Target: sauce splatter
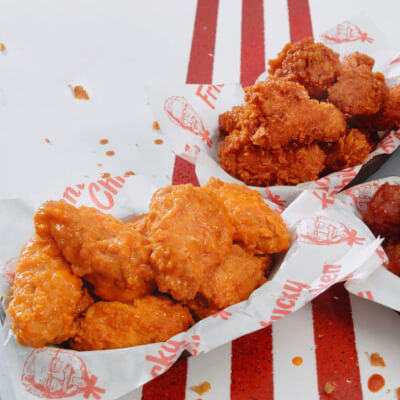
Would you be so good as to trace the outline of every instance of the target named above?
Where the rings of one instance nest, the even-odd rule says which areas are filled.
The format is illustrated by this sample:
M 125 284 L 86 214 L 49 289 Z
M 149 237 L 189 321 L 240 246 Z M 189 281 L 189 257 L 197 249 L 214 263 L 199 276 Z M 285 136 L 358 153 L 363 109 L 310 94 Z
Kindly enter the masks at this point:
M 381 375 L 377 374 L 374 374 L 369 378 L 368 383 L 368 389 L 372 392 L 377 392 L 382 389 L 385 384 L 385 380 L 384 379 Z
M 114 156 L 115 155 L 115 151 L 109 150 L 111 151 L 107 151 L 106 154 L 108 156 Z
M 103 179 L 110 178 L 111 174 L 110 176 L 110 173 L 103 173 L 101 176 Z
M 50 144 L 51 142 L 49 138 L 45 138 L 45 142 Z
M 205 393 L 211 389 L 211 386 L 209 382 L 206 381 L 197 386 L 193 386 L 191 389 L 200 395 L 204 394 Z
M 302 357 L 297 356 L 293 358 L 292 361 L 293 365 L 298 366 L 300 366 L 303 362 L 303 361 Z
M 154 142 L 155 144 L 159 145 L 163 144 L 163 140 L 161 139 L 155 139 Z
M 385 362 L 382 357 L 381 357 L 379 353 L 372 353 L 370 359 L 371 365 L 374 366 L 379 366 L 384 367 L 386 366 Z
M 154 130 L 160 130 L 160 127 L 158 122 L 156 121 L 154 121 L 152 126 Z
M 126 171 L 128 172 L 125 172 L 124 176 L 126 177 L 135 175 L 135 172 L 131 171 Z
M 100 167 L 104 165 L 102 163 L 98 163 L 98 164 L 96 165 Z
M 89 96 L 86 91 L 83 87 L 84 86 L 79 85 L 74 87 L 74 95 L 75 99 L 82 100 L 88 100 L 90 99 Z
M 109 140 L 107 139 L 101 139 L 99 142 L 99 144 L 104 145 L 109 143 Z
M 4 44 L 5 43 L 0 43 L 0 51 L 3 52 L 5 51 L 6 47 Z

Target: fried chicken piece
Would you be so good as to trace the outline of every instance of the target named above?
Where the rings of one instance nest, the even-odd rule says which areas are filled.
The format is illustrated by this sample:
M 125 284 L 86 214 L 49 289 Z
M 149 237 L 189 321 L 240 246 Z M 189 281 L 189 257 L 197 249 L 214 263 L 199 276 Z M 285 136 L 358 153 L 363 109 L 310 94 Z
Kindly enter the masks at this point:
M 371 118 L 372 129 L 380 131 L 387 130 L 396 127 L 400 127 L 400 84 L 388 90 L 388 95 L 386 96 L 381 110 L 375 115 Z
M 341 68 L 339 59 L 339 55 L 321 43 L 314 43 L 313 38 L 307 38 L 293 44 L 288 43 L 278 55 L 277 59 L 271 60 L 269 62 L 270 67 L 268 72 L 272 75 L 279 77 L 290 77 L 305 87 L 311 97 L 318 98 L 322 98 L 326 97 L 326 91 L 336 80 Z
M 227 211 L 221 201 L 204 189 L 194 187 L 190 184 L 170 186 L 158 190 L 153 196 L 150 205 L 150 215 L 149 232 L 152 244 L 151 260 L 155 273 L 155 277 L 158 289 L 162 292 L 170 293 L 177 300 L 189 300 L 194 298 L 203 280 L 213 268 L 222 262 L 232 244 L 233 227 L 230 221 Z
M 200 289 L 194 300 L 188 302 L 188 305 L 197 318 L 201 319 L 213 314 L 219 310 L 247 299 L 254 290 L 266 282 L 265 274 L 270 264 L 270 257 L 257 257 L 248 253 L 238 245 L 233 245 L 230 251 L 221 265 L 203 281 Z
M 53 241 L 49 238 L 45 239 L 35 235 L 23 246 L 17 265 L 11 300 L 6 313 L 12 318 L 12 328 L 20 344 L 33 347 L 40 347 L 50 344 L 58 344 L 72 337 L 76 331 L 74 320 L 89 305 L 88 294 L 82 291 L 82 281 L 72 274 L 70 267 L 64 259 Z
M 97 302 L 89 308 L 84 318 L 79 321 L 79 329 L 77 334 L 71 342 L 71 347 L 76 350 L 97 350 L 121 348 L 135 346 L 164 341 L 177 334 L 188 329 L 194 322 L 188 309 L 166 297 L 148 296 L 135 300 L 133 305 L 116 302 Z
M 346 135 L 341 138 L 329 148 L 325 164 L 329 168 L 334 171 L 340 170 L 360 164 L 368 157 L 369 153 L 373 150 L 375 143 L 369 140 L 369 135 L 362 132 L 357 129 L 351 129 Z
M 81 206 L 79 209 L 62 201 L 49 201 L 41 207 L 35 217 L 35 224 L 37 233 L 42 236 L 51 236 L 56 242 L 67 261 L 71 263 L 74 274 L 84 278 L 93 285 L 95 294 L 104 299 L 128 302 L 151 293 L 155 290 L 154 276 L 150 264 L 150 244 L 146 237 L 138 232 L 134 227 L 124 223 L 110 215 L 104 214 L 93 208 Z
M 392 185 L 386 183 L 381 186 L 370 201 L 363 217 L 364 222 L 366 223 L 375 235 L 379 235 L 394 240 L 400 239 L 400 185 Z
M 372 71 L 375 61 L 372 57 L 370 57 L 367 55 L 356 51 L 343 58 L 342 64 L 343 68 L 350 69 L 355 69 L 361 66 L 367 66 L 370 71 Z
M 241 133 L 228 135 L 220 146 L 219 158 L 221 167 L 229 174 L 241 180 L 248 185 L 261 186 L 284 185 L 295 185 L 303 182 L 317 180 L 320 174 L 325 167 L 324 163 L 326 156 L 318 144 L 300 147 L 295 147 L 287 149 L 281 148 L 275 151 L 265 150 L 257 146 L 253 145 L 250 141 L 245 139 Z
M 147 237 L 148 235 L 148 230 L 149 214 L 142 214 L 129 220 L 127 223 L 143 235 Z
M 396 242 L 389 240 L 384 244 L 384 248 L 389 260 L 388 266 L 388 270 L 400 277 L 400 242 Z
M 349 62 L 348 67 L 344 68 L 336 83 L 328 89 L 328 93 L 329 101 L 334 104 L 349 117 L 361 115 L 371 115 L 377 113 L 381 108 L 387 95 L 388 91 L 383 75 L 380 73 L 372 73 L 369 65 L 364 64 L 355 67 Z
M 219 127 L 222 133 L 230 133 L 236 130 L 244 131 L 251 136 L 255 133 L 261 124 L 264 118 L 259 109 L 256 105 L 245 104 L 233 107 L 231 111 L 227 111 L 219 116 Z
M 290 234 L 281 216 L 270 208 L 263 200 L 260 194 L 256 191 L 235 183 L 225 183 L 215 178 L 211 178 L 204 188 L 220 198 L 228 212 L 230 218 L 234 227 L 233 239 L 235 243 L 238 243 L 248 251 L 257 254 L 269 254 L 281 252 L 289 248 Z
M 304 87 L 297 83 L 281 78 L 269 78 L 265 81 L 257 83 L 253 86 L 246 88 L 245 100 L 250 105 L 254 105 L 258 108 L 261 124 L 251 138 L 252 143 L 267 149 L 277 149 L 294 141 L 297 145 L 313 143 L 314 141 L 329 142 L 337 141 L 346 131 L 346 125 L 344 116 L 333 104 L 321 103 L 316 100 L 310 99 Z

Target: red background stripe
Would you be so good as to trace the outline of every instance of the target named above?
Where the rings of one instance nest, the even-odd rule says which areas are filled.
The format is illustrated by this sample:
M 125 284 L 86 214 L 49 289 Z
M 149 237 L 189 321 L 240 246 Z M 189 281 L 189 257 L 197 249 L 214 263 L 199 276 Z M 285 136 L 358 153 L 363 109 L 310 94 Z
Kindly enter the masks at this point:
M 240 338 L 232 342 L 231 387 L 231 400 L 249 400 L 254 399 L 273 400 L 273 367 L 272 344 L 272 331 L 271 326 Z
M 168 370 L 163 374 L 143 386 L 142 395 L 142 400 L 185 400 L 187 368 L 187 360 L 182 360 L 177 362 Z
M 312 306 L 314 325 L 314 335 L 316 347 L 316 356 L 318 379 L 318 386 L 320 394 L 320 399 L 326 400 L 341 399 L 362 400 L 362 395 L 358 362 L 358 358 L 355 343 L 355 337 L 349 295 L 343 284 L 338 284 L 322 294 L 313 301 Z M 324 392 L 323 388 L 326 382 L 334 382 L 336 386 L 332 395 L 328 395 Z
M 243 87 L 253 84 L 258 76 L 265 71 L 265 58 L 264 35 L 264 21 L 263 0 L 242 0 L 242 25 L 241 60 L 241 74 L 240 81 Z
M 295 42 L 302 39 L 313 35 L 312 25 L 310 11 L 308 0 L 287 0 L 289 17 L 290 33 L 290 38 L 291 42 Z

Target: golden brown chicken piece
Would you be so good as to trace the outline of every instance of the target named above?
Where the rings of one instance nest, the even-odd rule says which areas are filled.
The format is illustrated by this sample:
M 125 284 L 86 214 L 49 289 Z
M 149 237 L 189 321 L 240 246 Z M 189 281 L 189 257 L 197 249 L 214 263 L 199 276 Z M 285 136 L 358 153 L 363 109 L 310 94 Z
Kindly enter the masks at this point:
M 346 69 L 353 69 L 357 68 L 361 66 L 367 66 L 370 71 L 372 71 L 375 61 L 372 57 L 370 57 L 367 55 L 356 51 L 344 57 L 342 63 L 342 67 Z
M 388 266 L 388 270 L 400 277 L 400 242 L 396 241 L 392 241 L 390 240 L 385 243 L 384 248 L 389 260 Z
M 352 167 L 362 163 L 373 149 L 375 145 L 369 138 L 369 134 L 364 133 L 356 129 L 351 129 L 348 133 L 337 142 L 332 145 L 327 152 L 326 165 L 329 169 L 335 171 L 350 167 Z
M 277 59 L 269 61 L 269 73 L 278 77 L 290 77 L 305 87 L 311 97 L 318 98 L 326 97 L 326 91 L 336 80 L 341 68 L 339 59 L 339 55 L 321 43 L 314 43 L 313 38 L 307 38 L 293 44 L 288 43 L 278 55 Z
M 281 216 L 270 208 L 263 200 L 261 196 L 257 191 L 249 189 L 246 186 L 233 183 L 225 183 L 215 178 L 211 178 L 204 188 L 220 198 L 227 210 L 234 228 L 233 239 L 235 243 L 238 243 L 248 251 L 257 254 L 271 254 L 280 252 L 288 249 L 290 245 L 290 234 Z
M 244 135 L 235 132 L 226 137 L 220 146 L 219 158 L 221 167 L 229 174 L 241 180 L 248 185 L 260 186 L 283 185 L 295 185 L 299 183 L 316 180 L 325 167 L 324 163 L 326 156 L 317 143 L 307 146 L 294 147 L 287 149 L 282 148 L 275 151 L 266 150 L 254 145 Z
M 151 293 L 155 290 L 154 278 L 149 259 L 150 255 L 150 244 L 146 237 L 138 232 L 134 227 L 124 223 L 110 215 L 104 214 L 93 208 L 83 206 L 79 208 L 70 205 L 63 201 L 49 201 L 42 206 L 35 217 L 35 224 L 37 233 L 42 236 L 50 235 L 56 242 L 67 261 L 71 263 L 74 274 L 83 277 L 94 286 L 94 293 L 104 299 L 128 302 Z
M 396 127 L 400 127 L 400 84 L 388 90 L 390 91 L 385 98 L 383 105 L 380 111 L 375 115 L 371 119 L 372 129 L 380 131 L 387 130 Z
M 17 265 L 11 300 L 6 313 L 12 318 L 13 330 L 20 344 L 33 347 L 40 347 L 50 344 L 58 344 L 72 337 L 76 331 L 74 319 L 90 305 L 87 293 L 82 291 L 82 281 L 72 274 L 70 267 L 64 259 L 53 241 L 49 238 L 45 239 L 35 235 L 26 243 L 22 249 Z
M 79 329 L 77 334 L 71 342 L 72 348 L 78 350 L 92 350 L 113 349 L 141 345 L 158 342 L 162 342 L 179 333 L 188 329 L 194 322 L 188 309 L 166 297 L 148 296 L 135 300 L 133 305 L 116 302 L 97 302 L 88 309 L 84 318 L 79 321 Z
M 153 195 L 150 205 L 150 236 L 152 244 L 151 260 L 155 273 L 155 277 L 158 289 L 162 292 L 170 293 L 177 300 L 190 300 L 195 296 L 203 280 L 211 270 L 223 260 L 232 245 L 233 228 L 226 210 L 221 201 L 203 189 L 187 184 L 167 187 L 160 189 Z
M 265 81 L 257 83 L 253 86 L 246 88 L 245 102 L 257 107 L 261 123 L 256 131 L 250 138 L 254 145 L 270 149 L 277 149 L 294 141 L 297 145 L 309 144 L 314 141 L 329 142 L 337 141 L 346 131 L 346 125 L 344 116 L 333 104 L 321 103 L 310 98 L 304 87 L 297 83 L 289 81 L 283 78 L 269 78 Z
M 219 310 L 247 299 L 254 290 L 266 282 L 265 274 L 270 264 L 270 259 L 268 256 L 264 257 L 257 257 L 248 253 L 238 245 L 233 245 L 230 252 L 226 257 L 222 264 L 218 266 L 215 270 L 208 278 L 204 280 L 198 293 L 194 299 L 188 302 L 188 305 L 197 318 L 201 319 L 213 314 Z

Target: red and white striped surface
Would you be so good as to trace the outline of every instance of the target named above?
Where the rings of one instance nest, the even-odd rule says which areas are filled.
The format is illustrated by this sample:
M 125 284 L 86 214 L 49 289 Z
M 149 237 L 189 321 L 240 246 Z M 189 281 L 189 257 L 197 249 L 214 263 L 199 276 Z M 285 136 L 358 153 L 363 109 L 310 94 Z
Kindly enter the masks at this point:
M 173 156 L 166 147 L 149 146 L 156 134 L 151 129 L 152 118 L 144 104 L 142 83 L 155 75 L 165 75 L 181 81 L 196 83 L 240 81 L 244 85 L 251 84 L 266 68 L 266 60 L 275 56 L 285 43 L 323 32 L 327 28 L 362 10 L 373 17 L 376 24 L 390 37 L 398 37 L 400 29 L 392 16 L 400 9 L 397 1 L 336 1 L 332 4 L 315 0 L 199 0 L 147 1 L 145 5 L 130 1 L 111 2 L 60 2 L 53 6 L 44 1 L 19 7 L 10 0 L 0 0 L 0 40 L 9 46 L 9 54 L 0 61 L 5 70 L 0 75 L 0 113 L 3 112 L 0 129 L 9 133 L 8 147 L 0 147 L 0 158 L 8 175 L 0 190 L 2 198 L 20 194 L 20 181 L 26 190 L 33 190 L 55 182 L 59 177 L 68 175 L 68 161 L 75 142 L 85 146 L 80 156 L 92 157 L 94 140 L 104 136 L 119 143 L 121 148 L 133 145 L 126 137 L 132 135 L 134 144 L 140 142 L 141 151 L 118 162 L 130 170 L 150 176 L 158 184 L 197 182 L 192 164 Z M 225 345 L 210 353 L 178 362 L 166 373 L 133 393 L 124 396 L 122 400 L 195 400 L 199 398 L 221 400 L 350 399 L 396 399 L 395 389 L 400 386 L 400 317 L 395 312 L 365 300 L 348 295 L 342 286 L 335 286 L 306 307 L 269 327 Z M 46 120 L 50 113 L 56 116 L 64 105 L 50 90 L 45 93 L 49 97 L 37 95 L 46 79 L 50 81 L 52 90 L 75 79 L 85 84 L 94 101 L 101 96 L 108 98 L 82 113 L 71 114 L 79 123 L 62 120 L 73 136 L 69 142 L 61 125 L 63 137 L 53 134 L 68 148 L 65 157 L 52 158 L 47 149 L 37 148 L 34 139 L 49 136 L 57 127 Z M 368 392 L 367 378 L 374 373 L 381 373 L 387 382 L 383 390 L 375 394 Z M 388 366 L 383 369 L 371 367 L 366 353 L 380 352 Z M 213 388 L 201 397 L 192 391 L 190 387 L 208 380 Z M 76 60 L 74 73 L 63 71 L 63 51 Z M 326 381 L 335 382 L 336 386 L 333 396 L 324 395 L 322 388 Z M 126 81 L 125 91 L 112 85 L 119 73 Z M 18 113 L 23 113 L 29 121 L 30 133 L 23 132 L 24 122 L 17 120 Z M 73 159 L 77 170 L 92 173 L 80 159 Z M 290 362 L 295 355 L 303 358 L 303 364 L 297 367 Z M 126 116 L 126 107 L 120 104 L 132 101 L 132 116 Z M 37 97 L 38 106 L 48 111 L 38 115 L 33 104 Z M 113 173 L 115 160 L 102 160 Z M 42 155 L 43 165 L 32 156 L 33 150 Z M 142 53 L 129 54 L 130 43 Z M 55 164 L 50 172 L 46 164 L 56 160 L 62 167 Z M 42 48 L 55 57 L 43 56 Z M 78 181 L 75 175 L 69 177 L 69 181 Z

